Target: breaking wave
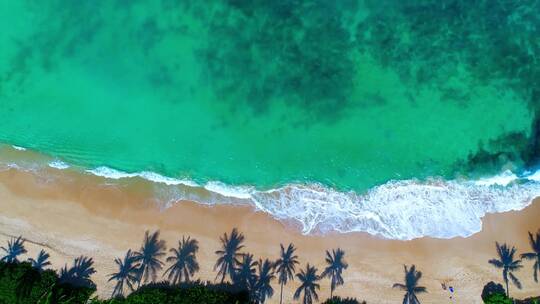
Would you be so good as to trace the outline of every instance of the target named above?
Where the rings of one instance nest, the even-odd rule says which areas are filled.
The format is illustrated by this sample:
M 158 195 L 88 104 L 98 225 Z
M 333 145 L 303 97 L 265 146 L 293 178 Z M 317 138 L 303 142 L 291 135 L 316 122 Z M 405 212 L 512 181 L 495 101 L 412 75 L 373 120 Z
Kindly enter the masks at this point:
M 340 191 L 318 183 L 295 183 L 272 189 L 258 189 L 252 186 L 233 186 L 217 181 L 212 181 L 201 184 L 191 180 L 174 178 L 148 171 L 136 172 L 126 172 L 103 166 L 92 169 L 83 169 L 79 172 L 100 177 L 112 182 L 122 179 L 143 179 L 155 185 L 157 200 L 163 203 L 164 208 L 183 200 L 189 200 L 208 205 L 227 204 L 249 204 L 259 211 L 264 212 L 281 221 L 294 224 L 305 234 L 336 232 L 364 232 L 386 238 L 408 240 L 425 236 L 439 238 L 466 237 L 480 231 L 482 226 L 482 217 L 489 213 L 503 212 L 522 209 L 529 205 L 535 197 L 540 196 L 540 170 L 521 174 L 506 171 L 497 176 L 487 177 L 476 180 L 445 180 L 441 178 L 433 178 L 426 180 L 395 180 L 375 187 L 363 193 L 351 191 Z M 58 159 L 49 159 L 43 162 L 25 161 L 0 163 L 0 169 L 11 169 L 38 172 L 45 168 L 52 170 L 76 170 L 77 168 Z
M 342 192 L 320 184 L 290 184 L 279 188 L 261 191 L 249 186 L 232 186 L 219 182 L 210 182 L 200 185 L 192 181 L 176 179 L 149 172 L 128 173 L 104 167 L 86 172 L 112 179 L 138 177 L 172 186 L 180 185 L 197 188 L 203 188 L 212 195 L 195 195 L 187 189 L 173 192 L 177 195 L 169 200 L 192 200 L 206 204 L 222 204 L 247 203 L 279 220 L 298 223 L 303 234 L 335 232 L 365 232 L 385 238 L 407 240 L 426 236 L 439 238 L 466 237 L 480 231 L 482 226 L 482 217 L 489 213 L 503 212 L 522 209 L 529 205 L 534 198 L 540 195 L 539 172 L 520 177 L 509 171 L 497 176 L 472 181 L 464 180 L 446 180 L 435 178 L 426 181 L 414 180 L 391 181 L 376 187 L 362 194 L 354 192 Z

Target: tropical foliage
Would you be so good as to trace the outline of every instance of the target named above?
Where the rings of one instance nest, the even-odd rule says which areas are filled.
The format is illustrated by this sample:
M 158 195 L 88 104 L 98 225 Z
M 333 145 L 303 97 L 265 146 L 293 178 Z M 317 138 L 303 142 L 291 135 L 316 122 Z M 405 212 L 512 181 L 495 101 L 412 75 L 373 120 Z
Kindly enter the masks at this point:
M 192 304 L 196 303 L 213 304 L 246 304 L 250 303 L 248 294 L 234 286 L 229 284 L 219 284 L 215 285 L 208 282 L 204 283 L 196 280 L 195 282 L 183 283 L 172 285 L 168 283 L 152 283 L 142 286 L 136 291 L 125 298 L 121 298 L 102 301 L 95 299 L 89 304 Z
M 365 300 L 361 302 L 354 298 L 345 298 L 337 297 L 335 296 L 323 302 L 323 304 L 366 304 Z
M 505 290 L 503 286 L 492 281 L 485 285 L 482 292 L 481 297 L 483 301 L 487 301 L 492 295 L 497 294 L 501 294 L 505 295 Z
M 138 304 L 199 303 L 216 304 L 220 303 L 251 304 L 265 303 L 274 296 L 274 280 L 280 287 L 280 303 L 283 303 L 283 286 L 295 279 L 299 282 L 292 298 L 303 304 L 311 304 L 319 301 L 320 280 L 329 278 L 331 295 L 323 304 L 367 304 L 352 298 L 341 298 L 332 295 L 336 287 L 345 284 L 343 273 L 348 267 L 345 257 L 345 251 L 340 248 L 326 251 L 325 268 L 319 276 L 317 268 L 309 263 L 297 273 L 295 268 L 299 263 L 294 244 L 280 245 L 279 257 L 275 262 L 269 259 L 256 259 L 250 252 L 243 252 L 245 236 L 234 228 L 230 234 L 225 233 L 220 239 L 221 243 L 215 268 L 219 280 L 230 279 L 230 283 L 218 283 L 204 282 L 193 279 L 200 267 L 196 257 L 200 247 L 198 241 L 188 236 L 182 237 L 176 248 L 169 249 L 170 255 L 163 261 L 166 251 L 165 241 L 161 240 L 159 231 L 146 232 L 141 248 L 135 252 L 129 249 L 123 258 L 114 259 L 117 270 L 109 275 L 109 280 L 115 283 L 111 299 L 101 300 L 90 296 L 97 290 L 92 278 L 95 272 L 93 258 L 84 256 L 76 257 L 70 267 L 67 263 L 58 271 L 50 269 L 49 254 L 42 250 L 34 257 L 23 261 L 20 257 L 27 252 L 22 237 L 12 238 L 5 247 L 0 247 L 4 252 L 0 262 L 0 303 L 65 304 L 85 303 L 90 304 Z M 518 288 L 522 284 L 514 275 L 522 266 L 515 247 L 496 243 L 498 258 L 489 260 L 489 263 L 500 269 L 506 289 L 500 284 L 491 281 L 483 287 L 482 298 L 485 303 L 507 303 L 536 304 L 539 298 L 531 298 L 519 301 L 508 297 L 508 287 L 510 279 Z M 420 304 L 419 295 L 428 291 L 419 284 L 423 274 L 414 266 L 404 266 L 404 282 L 392 286 L 405 292 L 402 304 Z M 540 232 L 535 235 L 528 233 L 532 251 L 521 254 L 521 258 L 533 261 L 533 280 L 538 281 Z M 169 281 L 155 282 L 167 262 L 168 266 L 162 274 Z
M 498 293 L 494 293 L 496 294 L 491 295 L 484 300 L 484 303 L 489 304 L 513 304 L 513 301 L 504 294 Z
M 81 287 L 72 285 L 61 281 L 55 271 L 51 270 L 47 270 L 39 271 L 32 267 L 31 263 L 26 262 L 16 263 L 10 263 L 0 262 L 0 303 L 40 304 L 51 303 L 68 304 L 85 303 L 95 291 L 95 287 Z

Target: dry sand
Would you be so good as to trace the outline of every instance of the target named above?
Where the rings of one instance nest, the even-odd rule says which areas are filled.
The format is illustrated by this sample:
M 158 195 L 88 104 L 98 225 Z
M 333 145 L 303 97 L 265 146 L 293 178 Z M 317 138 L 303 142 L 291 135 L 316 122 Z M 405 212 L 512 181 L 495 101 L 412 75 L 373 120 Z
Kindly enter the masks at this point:
M 108 297 L 114 284 L 107 281 L 107 275 L 115 270 L 114 258 L 123 255 L 128 248 L 139 249 L 145 230 L 160 230 L 169 247 L 176 246 L 182 235 L 190 235 L 200 242 L 199 260 L 202 268 L 196 276 L 204 280 L 213 280 L 216 274 L 213 269 L 219 236 L 235 227 L 246 235 L 246 250 L 258 257 L 276 259 L 279 252 L 279 244 L 292 242 L 297 246 L 302 268 L 307 261 L 323 269 L 325 250 L 340 247 L 345 250 L 349 267 L 344 274 L 346 284 L 336 290 L 335 295 L 352 296 L 367 300 L 368 304 L 383 303 L 401 303 L 403 292 L 391 288 L 392 284 L 403 280 L 403 264 L 415 264 L 424 274 L 420 284 L 427 287 L 429 293 L 420 295 L 421 303 L 479 303 L 482 286 L 490 280 L 501 282 L 501 274 L 486 262 L 495 255 L 495 240 L 515 245 L 520 253 L 530 249 L 526 233 L 540 228 L 540 203 L 534 203 L 523 211 L 485 216 L 482 232 L 471 237 L 446 240 L 424 238 L 411 241 L 382 240 L 363 233 L 337 234 L 321 236 L 304 236 L 294 229 L 246 206 L 205 206 L 190 202 L 180 202 L 162 211 L 152 199 L 153 188 L 149 183 L 138 181 L 122 184 L 108 185 L 106 180 L 98 177 L 67 172 L 59 179 L 52 170 L 49 175 L 37 175 L 14 170 L 0 171 L 0 242 L 5 242 L 9 237 L 21 235 L 27 239 L 28 256 L 33 256 L 44 246 L 51 254 L 53 266 L 57 268 L 71 262 L 74 257 L 82 254 L 94 257 L 97 273 L 92 277 L 98 287 L 98 296 Z M 533 283 L 531 263 L 525 261 L 524 268 L 517 274 L 523 283 L 522 291 L 511 286 L 511 294 L 520 297 L 540 294 L 540 284 Z M 285 303 L 295 303 L 291 296 L 298 283 L 295 281 L 286 286 L 284 293 Z M 329 280 L 322 280 L 319 295 L 322 300 L 329 296 Z M 440 288 L 443 281 L 456 289 L 454 302 L 449 299 L 449 292 Z M 279 302 L 279 288 L 274 281 L 276 293 L 269 303 Z

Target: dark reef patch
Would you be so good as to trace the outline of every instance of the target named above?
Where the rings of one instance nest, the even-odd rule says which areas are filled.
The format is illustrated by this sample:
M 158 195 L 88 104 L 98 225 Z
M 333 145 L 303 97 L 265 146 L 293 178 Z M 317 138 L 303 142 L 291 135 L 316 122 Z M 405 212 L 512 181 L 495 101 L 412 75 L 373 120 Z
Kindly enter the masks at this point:
M 354 48 L 351 35 L 347 27 L 347 19 L 356 8 L 356 1 L 341 1 L 337 2 L 317 1 L 310 3 L 302 1 L 252 1 L 228 0 L 226 6 L 209 17 L 209 34 L 213 37 L 201 52 L 202 60 L 206 65 L 208 78 L 220 99 L 237 103 L 244 103 L 251 107 L 255 113 L 264 113 L 269 107 L 270 103 L 281 100 L 290 105 L 301 108 L 323 120 L 332 120 L 344 109 L 350 100 L 354 77 L 356 72 L 353 57 Z
M 493 85 L 503 90 L 511 90 L 523 100 L 528 101 L 534 117 L 529 134 L 521 133 L 509 133 L 487 143 L 480 144 L 478 150 L 471 153 L 468 158 L 456 164 L 456 172 L 486 171 L 495 172 L 506 166 L 528 167 L 537 166 L 540 161 L 540 93 L 540 14 L 540 1 L 515 1 L 457 0 L 439 1 L 431 0 L 418 2 L 372 1 L 364 2 L 370 14 L 357 25 L 355 42 L 358 49 L 371 56 L 384 67 L 394 69 L 414 96 L 415 90 L 427 85 L 436 86 L 442 93 L 441 100 L 453 102 L 465 107 L 472 96 L 467 90 L 452 87 L 449 83 L 449 74 L 472 78 L 479 85 Z

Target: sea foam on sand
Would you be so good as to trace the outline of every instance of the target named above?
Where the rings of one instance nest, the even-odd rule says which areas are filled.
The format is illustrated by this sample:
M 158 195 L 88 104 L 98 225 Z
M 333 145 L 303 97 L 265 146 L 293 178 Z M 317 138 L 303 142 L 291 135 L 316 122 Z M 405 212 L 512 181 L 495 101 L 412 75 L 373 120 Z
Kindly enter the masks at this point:
M 409 240 L 426 236 L 438 238 L 466 237 L 480 231 L 482 227 L 482 219 L 486 214 L 522 209 L 529 205 L 535 197 L 540 196 L 540 170 L 535 172 L 527 172 L 519 176 L 509 170 L 498 175 L 474 180 L 445 180 L 441 178 L 434 178 L 426 180 L 404 180 L 390 181 L 362 193 L 351 191 L 340 191 L 318 183 L 302 184 L 290 184 L 274 189 L 257 189 L 252 186 L 233 186 L 217 181 L 210 181 L 200 185 L 192 180 L 175 178 L 148 171 L 130 173 L 102 166 L 84 172 L 112 180 L 140 178 L 156 184 L 156 201 L 163 200 L 163 209 L 180 200 L 189 200 L 209 205 L 218 204 L 251 204 L 256 210 L 264 212 L 279 220 L 297 223 L 303 234 L 338 232 L 364 232 L 390 239 Z M 7 162 L 0 165 L 0 169 L 11 169 L 38 172 L 42 166 L 62 170 L 71 166 L 57 158 L 40 165 L 34 162 Z
M 148 172 L 128 173 L 105 167 L 100 167 L 86 172 L 107 178 L 114 179 L 138 177 L 172 186 L 201 187 L 214 195 L 202 197 L 186 195 L 186 191 L 176 191 L 175 200 L 193 200 L 207 204 L 220 204 L 240 202 L 250 202 L 257 210 L 265 212 L 279 220 L 299 222 L 303 234 L 335 232 L 364 232 L 390 239 L 407 240 L 426 236 L 440 238 L 467 237 L 481 230 L 481 218 L 487 213 L 503 212 L 524 209 L 535 197 L 540 195 L 540 184 L 534 177 L 540 174 L 520 178 L 509 170 L 500 175 L 474 181 L 433 179 L 425 181 L 413 180 L 391 181 L 360 194 L 352 191 L 343 192 L 318 184 L 291 184 L 280 188 L 263 191 L 247 186 L 230 186 L 220 182 L 208 182 L 204 186 L 188 180 L 179 180 Z

